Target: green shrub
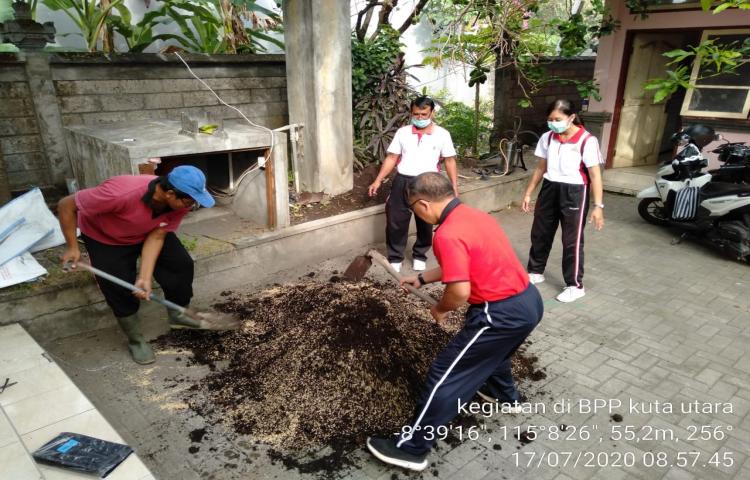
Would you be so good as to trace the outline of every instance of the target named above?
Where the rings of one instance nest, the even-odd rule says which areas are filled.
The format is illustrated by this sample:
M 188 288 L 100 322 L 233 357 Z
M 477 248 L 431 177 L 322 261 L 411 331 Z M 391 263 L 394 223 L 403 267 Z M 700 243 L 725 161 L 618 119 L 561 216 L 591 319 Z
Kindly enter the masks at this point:
M 474 124 L 474 109 L 460 102 L 452 101 L 445 101 L 437 112 L 435 118 L 436 123 L 449 131 L 459 156 L 466 156 L 471 149 L 475 133 Z M 492 128 L 492 117 L 487 113 L 489 103 L 485 102 L 480 109 L 479 122 L 479 144 L 480 154 L 489 151 L 489 139 Z

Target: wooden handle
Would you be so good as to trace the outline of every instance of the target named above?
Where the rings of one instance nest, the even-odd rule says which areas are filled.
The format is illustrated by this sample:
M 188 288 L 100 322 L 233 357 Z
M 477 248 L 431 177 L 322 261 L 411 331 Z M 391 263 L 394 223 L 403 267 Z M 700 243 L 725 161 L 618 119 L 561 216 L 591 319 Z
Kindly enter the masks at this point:
M 381 265 L 394 279 L 400 283 L 401 279 L 400 275 L 391 265 L 383 255 L 376 251 L 372 250 L 368 253 L 368 256 Z M 411 293 L 417 296 L 431 305 L 436 305 L 438 302 L 431 296 L 409 284 L 402 285 Z

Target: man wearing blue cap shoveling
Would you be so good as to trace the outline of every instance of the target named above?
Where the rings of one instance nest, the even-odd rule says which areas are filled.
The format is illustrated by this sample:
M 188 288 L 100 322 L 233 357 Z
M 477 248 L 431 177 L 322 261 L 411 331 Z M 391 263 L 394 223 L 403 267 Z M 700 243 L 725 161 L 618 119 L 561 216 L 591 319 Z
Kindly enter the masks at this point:
M 81 257 L 76 235 L 76 227 L 80 228 L 82 238 L 89 255 L 91 266 L 134 285 L 141 290 L 134 293 L 112 282 L 98 278 L 98 285 L 129 341 L 129 349 L 134 360 L 141 365 L 155 362 L 154 353 L 142 334 L 138 312 L 140 299 L 150 299 L 154 277 L 162 288 L 166 299 L 180 306 L 187 307 L 193 295 L 192 286 L 194 270 L 192 259 L 175 234 L 182 220 L 195 204 L 208 208 L 216 203 L 206 189 L 206 178 L 200 170 L 192 166 L 178 166 L 165 176 L 141 175 L 128 175 L 112 177 L 96 187 L 85 189 L 64 198 L 58 204 L 59 221 L 66 240 L 66 248 L 62 256 L 63 266 L 72 263 L 74 269 Z M 170 327 L 202 328 L 201 322 L 182 312 L 168 309 Z M 137 270 L 137 261 L 140 256 L 140 266 Z

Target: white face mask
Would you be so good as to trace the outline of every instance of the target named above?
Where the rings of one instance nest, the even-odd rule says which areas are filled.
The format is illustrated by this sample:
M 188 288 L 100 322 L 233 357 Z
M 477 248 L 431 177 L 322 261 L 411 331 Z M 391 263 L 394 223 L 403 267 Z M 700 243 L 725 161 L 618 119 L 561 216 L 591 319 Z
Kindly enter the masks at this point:
M 549 129 L 554 132 L 560 134 L 564 132 L 569 128 L 571 121 L 569 120 L 564 120 L 560 121 L 548 121 L 547 124 Z
M 418 128 L 423 129 L 429 126 L 431 122 L 431 118 L 423 119 L 417 119 L 413 117 L 412 116 L 411 123 Z

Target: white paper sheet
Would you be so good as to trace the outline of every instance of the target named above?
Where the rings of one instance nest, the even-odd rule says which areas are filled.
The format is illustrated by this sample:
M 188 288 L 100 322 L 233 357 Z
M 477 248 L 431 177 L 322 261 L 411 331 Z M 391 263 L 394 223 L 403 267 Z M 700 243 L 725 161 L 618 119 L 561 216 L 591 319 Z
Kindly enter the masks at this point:
M 26 253 L 12 259 L 4 265 L 0 267 L 0 288 L 4 288 L 13 285 L 33 280 L 47 273 L 46 269 L 42 267 L 30 253 Z

